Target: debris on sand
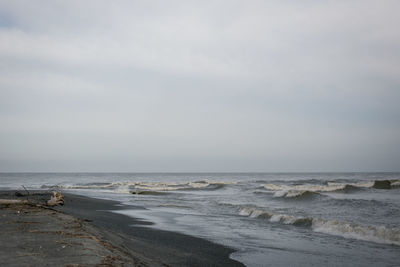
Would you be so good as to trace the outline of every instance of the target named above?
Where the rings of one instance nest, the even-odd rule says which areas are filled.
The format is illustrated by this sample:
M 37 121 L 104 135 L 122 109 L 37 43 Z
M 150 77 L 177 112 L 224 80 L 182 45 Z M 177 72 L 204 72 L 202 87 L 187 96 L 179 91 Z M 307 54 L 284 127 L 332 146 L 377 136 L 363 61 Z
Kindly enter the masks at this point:
M 53 192 L 53 196 L 51 196 L 50 200 L 47 201 L 47 205 L 49 206 L 64 205 L 64 197 L 61 193 L 57 192 Z

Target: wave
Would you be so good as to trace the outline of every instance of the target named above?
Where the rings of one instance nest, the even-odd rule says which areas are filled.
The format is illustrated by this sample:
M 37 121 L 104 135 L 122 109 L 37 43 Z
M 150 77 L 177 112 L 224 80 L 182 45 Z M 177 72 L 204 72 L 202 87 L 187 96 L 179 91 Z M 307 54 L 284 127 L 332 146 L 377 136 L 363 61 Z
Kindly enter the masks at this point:
M 400 180 L 392 180 L 391 183 L 391 188 L 394 188 L 392 189 L 396 188 L 400 188 Z
M 122 193 L 145 194 L 150 194 L 156 192 L 186 190 L 215 190 L 220 189 L 229 184 L 236 184 L 236 182 L 224 182 L 205 180 L 189 182 L 133 182 L 129 181 L 106 183 L 101 183 L 79 184 L 70 185 L 66 184 L 62 185 L 42 185 L 41 188 L 54 189 L 54 188 L 61 189 L 90 189 L 111 190 L 115 192 Z
M 307 192 L 321 193 L 324 192 L 343 192 L 347 193 L 358 190 L 371 188 L 378 189 L 391 189 L 400 188 L 400 180 L 375 180 L 373 181 L 366 181 L 354 183 L 349 183 L 329 182 L 326 184 L 309 184 L 295 185 L 273 184 L 262 184 L 263 188 L 272 191 L 280 191 L 282 195 L 288 195 L 283 192 L 296 192 L 300 194 Z
M 239 215 L 254 218 L 263 218 L 267 219 L 271 222 L 276 223 L 289 224 L 299 226 L 307 226 L 311 225 L 312 219 L 304 217 L 297 217 L 289 215 L 283 214 L 277 214 L 263 210 L 255 208 L 247 207 L 240 207 L 239 210 Z
M 400 184 L 400 180 L 375 180 L 373 185 L 372 187 L 376 189 L 391 189 L 398 188 Z
M 287 225 L 291 225 L 305 227 L 310 227 L 313 231 L 342 237 L 378 243 L 396 245 L 400 246 L 400 228 L 387 228 L 384 226 L 368 226 L 345 222 L 341 222 L 337 220 L 327 220 L 319 218 L 315 218 L 295 216 L 284 214 L 278 214 L 256 208 L 248 207 L 239 207 L 239 215 L 254 218 L 262 218 L 267 220 L 272 223 L 279 223 Z
M 318 192 L 317 192 L 306 190 L 294 191 L 290 190 L 288 191 L 278 191 L 274 193 L 274 197 L 282 197 L 292 199 L 306 199 L 313 198 L 320 195 Z
M 284 185 L 268 184 L 264 184 L 263 187 L 268 190 L 275 191 L 299 191 L 322 192 L 328 192 L 341 191 L 351 188 L 349 187 L 358 188 L 367 188 L 372 187 L 373 183 L 370 182 L 366 183 L 351 183 L 353 184 L 338 183 L 328 182 L 327 185 L 314 185 L 310 184 L 300 185 Z
M 185 205 L 167 204 L 161 204 L 157 206 L 160 207 L 175 208 L 186 209 L 193 209 L 189 206 Z
M 320 232 L 322 233 L 341 236 L 345 238 L 349 238 L 378 243 L 396 245 L 400 246 L 400 228 L 393 228 L 391 229 L 384 226 L 366 226 L 334 220 L 313 219 L 312 225 L 312 229 L 316 232 Z
M 119 186 L 117 184 L 113 183 L 89 183 L 87 184 L 80 184 L 70 185 L 66 184 L 48 185 L 41 185 L 40 188 L 47 189 L 105 189 L 109 188 L 111 189 L 116 188 Z
M 163 195 L 167 194 L 166 192 L 154 191 L 131 191 L 130 193 L 138 195 Z

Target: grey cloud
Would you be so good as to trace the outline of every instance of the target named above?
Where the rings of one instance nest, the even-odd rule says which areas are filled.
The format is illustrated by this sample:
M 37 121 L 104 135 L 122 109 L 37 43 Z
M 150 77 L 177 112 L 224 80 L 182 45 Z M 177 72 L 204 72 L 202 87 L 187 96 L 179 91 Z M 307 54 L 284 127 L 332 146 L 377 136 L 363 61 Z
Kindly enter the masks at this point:
M 400 4 L 396 1 L 254 1 L 184 1 L 22 1 L 2 1 L 0 8 L 0 171 L 289 171 L 317 171 L 398 170 L 400 155 L 400 110 L 398 106 L 400 79 L 400 38 L 397 28 L 400 22 L 396 12 Z

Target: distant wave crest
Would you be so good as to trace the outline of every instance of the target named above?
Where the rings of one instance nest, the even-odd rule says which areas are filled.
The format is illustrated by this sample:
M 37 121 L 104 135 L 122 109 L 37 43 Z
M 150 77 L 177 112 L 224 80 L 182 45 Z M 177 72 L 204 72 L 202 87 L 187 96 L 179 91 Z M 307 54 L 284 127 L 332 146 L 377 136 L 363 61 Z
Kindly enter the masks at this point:
M 205 180 L 189 182 L 133 182 L 127 181 L 123 182 L 101 183 L 76 184 L 72 185 L 56 185 L 52 186 L 46 185 L 42 185 L 41 188 L 46 188 L 51 189 L 55 188 L 62 189 L 87 189 L 108 190 L 119 193 L 129 193 L 147 195 L 155 195 L 160 192 L 170 191 L 187 190 L 215 190 L 220 189 L 229 184 L 234 184 L 237 182 L 224 182 Z
M 349 183 L 329 182 L 326 184 L 310 184 L 296 185 L 274 184 L 263 184 L 263 188 L 264 188 L 270 191 L 274 191 L 276 197 L 296 197 L 300 195 L 308 194 L 313 193 L 336 192 L 341 192 L 348 193 L 359 190 L 364 189 L 372 188 L 377 189 L 391 189 L 400 188 L 400 180 L 375 180 L 373 181 L 365 181 L 354 183 Z

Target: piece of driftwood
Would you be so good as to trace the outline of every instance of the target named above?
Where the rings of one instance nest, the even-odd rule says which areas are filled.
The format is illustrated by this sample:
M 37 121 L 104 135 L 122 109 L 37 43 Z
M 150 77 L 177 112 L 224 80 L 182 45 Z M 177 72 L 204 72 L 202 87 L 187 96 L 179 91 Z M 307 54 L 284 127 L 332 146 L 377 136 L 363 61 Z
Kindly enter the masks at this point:
M 47 205 L 49 206 L 64 205 L 64 197 L 61 193 L 57 192 L 53 192 L 53 196 L 51 196 L 51 199 L 47 201 Z
M 15 196 L 20 197 L 26 196 L 24 195 L 18 191 L 16 191 L 15 194 Z
M 64 205 L 64 197 L 61 193 L 57 192 L 53 192 L 53 194 L 50 199 L 46 201 L 44 205 L 43 204 L 43 200 L 33 199 L 29 199 L 24 200 L 20 199 L 0 199 L 0 204 L 28 204 L 44 206 L 49 206 Z M 14 194 L 18 197 L 22 195 L 18 191 Z
M 29 196 L 30 194 L 30 192 L 26 189 L 24 185 L 21 186 L 25 189 L 24 190 L 28 193 Z
M 21 204 L 28 203 L 28 201 L 26 200 L 10 199 L 0 199 L 0 204 Z

